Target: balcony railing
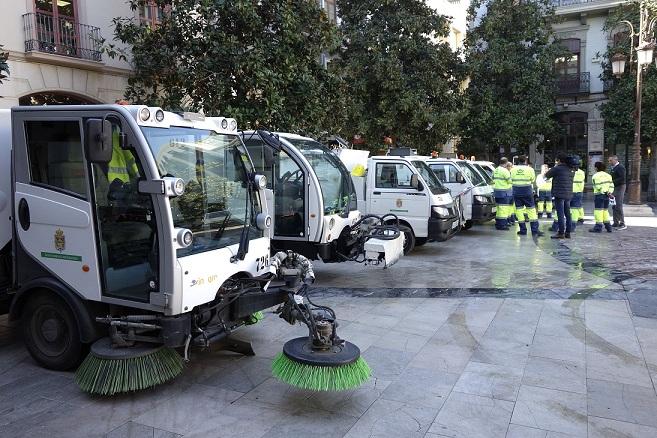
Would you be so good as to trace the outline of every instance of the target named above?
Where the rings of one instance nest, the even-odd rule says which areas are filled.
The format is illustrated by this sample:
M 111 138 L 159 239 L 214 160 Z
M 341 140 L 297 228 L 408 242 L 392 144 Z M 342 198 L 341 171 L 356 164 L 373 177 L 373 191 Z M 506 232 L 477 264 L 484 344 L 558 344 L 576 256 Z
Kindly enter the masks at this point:
M 552 0 L 552 5 L 555 7 L 562 7 L 575 5 L 593 3 L 601 1 L 602 0 Z
M 83 24 L 69 18 L 56 18 L 51 15 L 42 13 L 28 13 L 23 15 L 26 52 L 35 51 L 55 54 L 95 61 L 102 61 L 100 28 Z
M 563 95 L 582 94 L 586 94 L 590 92 L 590 72 L 583 72 L 576 74 L 562 75 L 558 76 L 556 82 L 558 94 Z

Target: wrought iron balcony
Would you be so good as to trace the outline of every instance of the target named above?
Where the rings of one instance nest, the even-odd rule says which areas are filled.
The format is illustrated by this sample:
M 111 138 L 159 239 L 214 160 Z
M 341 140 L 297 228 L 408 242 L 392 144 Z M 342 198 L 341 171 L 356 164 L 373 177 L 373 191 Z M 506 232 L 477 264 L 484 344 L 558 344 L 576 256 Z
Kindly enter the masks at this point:
M 587 94 L 590 92 L 590 72 L 582 72 L 578 74 L 558 75 L 556 81 L 558 95 Z
M 28 13 L 23 15 L 25 42 L 25 52 L 36 51 L 95 61 L 102 61 L 100 28 L 80 23 L 69 18 L 55 18 L 51 15 L 42 13 Z

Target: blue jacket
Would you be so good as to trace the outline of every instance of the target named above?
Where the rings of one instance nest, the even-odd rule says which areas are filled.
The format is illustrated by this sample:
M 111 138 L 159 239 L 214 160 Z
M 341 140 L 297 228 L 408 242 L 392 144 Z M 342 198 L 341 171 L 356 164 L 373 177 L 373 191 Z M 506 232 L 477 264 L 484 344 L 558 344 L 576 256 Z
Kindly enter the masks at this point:
M 626 184 L 626 170 L 623 165 L 619 163 L 614 167 L 612 167 L 610 172 L 613 180 L 614 186 L 617 187 Z
M 573 193 L 573 181 L 576 170 L 564 163 L 559 163 L 559 164 L 550 169 L 545 175 L 546 180 L 552 178 L 552 193 L 553 198 L 572 199 Z

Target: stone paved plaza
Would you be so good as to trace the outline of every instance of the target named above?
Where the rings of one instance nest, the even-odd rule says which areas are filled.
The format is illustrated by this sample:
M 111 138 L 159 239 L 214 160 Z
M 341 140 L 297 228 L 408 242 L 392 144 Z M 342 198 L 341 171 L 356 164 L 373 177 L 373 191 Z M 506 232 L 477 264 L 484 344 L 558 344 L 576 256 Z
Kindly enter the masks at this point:
M 0 319 L 0 436 L 5 437 L 265 437 L 506 437 L 510 438 L 625 437 L 657 438 L 657 318 L 657 218 L 628 218 L 629 229 L 609 235 L 587 233 L 590 224 L 580 226 L 573 240 L 560 242 L 516 236 L 514 232 L 496 232 L 491 225 L 478 226 L 445 243 L 429 243 L 387 270 L 357 265 L 316 265 L 317 282 L 311 294 L 317 302 L 333 305 L 342 321 L 339 334 L 359 346 L 373 370 L 373 378 L 360 389 L 339 393 L 314 393 L 296 390 L 271 378 L 271 361 L 289 338 L 305 334 L 305 327 L 291 327 L 269 312 L 261 323 L 244 329 L 237 336 L 252 341 L 257 355 L 249 358 L 219 351 L 195 353 L 183 374 L 172 383 L 141 393 L 111 398 L 89 397 L 77 389 L 71 373 L 52 372 L 36 367 L 18 338 L 17 329 L 7 327 L 6 319 Z

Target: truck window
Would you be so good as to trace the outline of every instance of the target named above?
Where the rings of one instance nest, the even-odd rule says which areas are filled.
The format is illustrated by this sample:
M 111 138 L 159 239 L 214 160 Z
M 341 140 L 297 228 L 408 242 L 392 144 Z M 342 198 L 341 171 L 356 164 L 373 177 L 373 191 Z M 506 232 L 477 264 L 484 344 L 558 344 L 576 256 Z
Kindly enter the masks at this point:
M 441 182 L 446 183 L 456 183 L 457 179 L 458 169 L 454 166 L 450 164 L 437 164 L 433 163 L 429 165 Z
M 53 189 L 87 199 L 87 187 L 79 121 L 68 121 L 25 121 L 25 128 L 27 147 L 30 165 L 31 183 L 39 185 L 43 185 Z
M 408 166 L 402 163 L 377 163 L 376 170 L 376 177 L 375 186 L 378 188 L 411 188 L 411 177 L 414 173 Z

